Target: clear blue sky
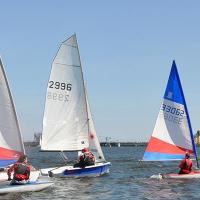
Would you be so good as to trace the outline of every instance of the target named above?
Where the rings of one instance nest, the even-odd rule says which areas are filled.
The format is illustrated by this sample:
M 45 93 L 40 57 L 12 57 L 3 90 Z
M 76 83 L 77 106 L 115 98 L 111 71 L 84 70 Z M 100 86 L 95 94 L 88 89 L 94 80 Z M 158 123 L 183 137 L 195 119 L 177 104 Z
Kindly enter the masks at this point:
M 22 133 L 25 140 L 32 140 L 34 132 L 42 131 L 42 123 L 47 83 L 50 74 L 51 64 L 61 42 L 73 34 L 77 34 L 84 75 L 97 131 L 101 139 L 107 136 L 116 139 L 143 141 L 147 141 L 151 135 L 157 116 L 166 85 L 173 59 L 175 58 L 181 80 L 194 132 L 200 128 L 200 30 L 200 1 L 172 0 L 164 1 L 124 0 L 79 1 L 73 0 L 49 0 L 15 1 L 7 0 L 1 1 L 0 24 L 0 53 L 3 59 L 12 94 L 14 99 Z

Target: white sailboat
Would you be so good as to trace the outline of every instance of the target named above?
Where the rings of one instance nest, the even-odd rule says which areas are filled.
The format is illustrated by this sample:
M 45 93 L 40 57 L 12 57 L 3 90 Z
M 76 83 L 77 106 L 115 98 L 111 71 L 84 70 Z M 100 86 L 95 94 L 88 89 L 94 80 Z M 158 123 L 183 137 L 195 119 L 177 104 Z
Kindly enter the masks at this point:
M 0 168 L 4 169 L 10 165 L 16 162 L 21 154 L 25 154 L 25 151 L 19 126 L 16 113 L 14 104 L 9 87 L 9 86 L 4 69 L 1 57 L 0 60 L 0 112 Z M 31 171 L 30 178 L 31 181 L 35 181 L 38 177 L 40 173 L 41 172 L 34 170 L 36 171 Z M 4 181 L 8 179 L 7 173 L 5 171 L 1 171 L 3 172 L 0 172 L 0 181 Z
M 95 165 L 82 168 L 75 168 L 72 166 L 67 166 L 44 169 L 41 170 L 42 174 L 50 173 L 52 176 L 63 177 L 98 176 L 109 172 L 110 163 L 105 161 L 105 159 L 99 143 L 92 118 L 84 84 L 82 68 L 81 64 L 76 35 L 74 35 L 62 43 L 53 62 L 49 81 L 47 91 L 43 123 L 41 150 L 46 151 L 57 151 L 61 152 L 66 151 L 80 151 L 84 148 L 88 148 L 92 151 L 96 158 L 96 162 Z

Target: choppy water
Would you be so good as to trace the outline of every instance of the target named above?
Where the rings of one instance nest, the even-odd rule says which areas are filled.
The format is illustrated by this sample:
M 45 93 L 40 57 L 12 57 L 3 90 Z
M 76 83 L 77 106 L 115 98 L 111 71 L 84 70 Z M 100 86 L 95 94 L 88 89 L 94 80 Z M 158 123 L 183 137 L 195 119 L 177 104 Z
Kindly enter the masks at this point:
M 170 200 L 179 199 L 183 200 L 194 199 L 200 199 L 200 180 L 167 180 L 153 179 L 149 178 L 151 175 L 166 172 L 177 171 L 177 167 L 179 163 L 170 162 L 166 163 L 159 162 L 153 163 L 142 163 L 137 161 L 143 157 L 144 147 L 119 147 L 108 148 L 103 148 L 105 156 L 112 164 L 109 175 L 93 178 L 73 178 L 51 179 L 56 183 L 52 188 L 39 192 L 27 193 L 8 196 L 0 196 L 1 200 L 5 199 L 14 200 L 42 200 L 51 199 L 60 200 L 69 199 L 90 200 L 107 199 L 111 200 L 122 199 L 136 199 L 151 200 L 166 199 Z M 63 163 L 57 153 L 49 153 L 39 152 L 39 148 L 27 148 L 27 153 L 29 157 L 29 161 L 37 168 L 42 168 L 60 165 Z M 74 155 L 70 158 L 73 159 Z

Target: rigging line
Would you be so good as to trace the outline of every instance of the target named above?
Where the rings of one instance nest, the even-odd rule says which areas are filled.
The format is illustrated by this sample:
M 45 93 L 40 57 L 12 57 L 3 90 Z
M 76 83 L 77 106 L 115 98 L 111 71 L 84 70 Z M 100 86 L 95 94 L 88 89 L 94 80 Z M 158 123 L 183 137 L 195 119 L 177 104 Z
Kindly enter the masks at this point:
M 84 79 L 83 75 L 83 71 L 81 61 L 79 49 L 77 39 L 75 34 L 75 39 L 77 46 L 78 55 L 80 63 L 80 67 L 81 65 L 80 70 L 81 68 L 82 81 L 84 89 L 84 93 L 86 105 L 86 109 L 88 120 L 86 121 L 89 121 L 88 111 L 87 100 L 86 91 Z M 88 124 L 88 128 L 87 126 L 88 132 L 89 135 L 89 122 Z
M 65 155 L 63 151 L 62 151 L 58 153 L 60 154 L 60 156 L 63 160 L 66 165 L 68 161 L 69 161 L 67 156 Z
M 70 67 L 82 67 L 79 65 L 70 65 L 57 62 L 54 62 L 54 64 L 57 64 Z
M 74 162 L 74 160 L 69 160 L 66 155 L 63 153 L 63 151 L 59 152 L 59 153 L 61 157 L 64 160 L 64 164 L 66 164 L 67 165 L 67 161 L 69 163 L 69 162 Z M 48 171 L 49 175 L 51 175 L 52 171 L 53 171 L 62 167 L 62 166 L 59 166 L 52 169 Z M 51 177 L 51 176 L 50 177 Z
M 75 48 L 77 48 L 77 46 L 73 45 L 68 45 L 70 44 L 63 43 L 63 45 Z
M 60 152 L 59 153 L 61 157 L 64 161 L 64 164 L 67 164 L 67 162 L 75 162 L 71 160 L 68 160 L 67 156 L 65 154 L 64 156 L 62 151 Z M 63 166 L 59 166 L 57 167 L 56 167 L 48 171 L 49 172 L 51 172 L 62 167 Z M 66 159 L 66 160 L 65 161 L 65 159 Z

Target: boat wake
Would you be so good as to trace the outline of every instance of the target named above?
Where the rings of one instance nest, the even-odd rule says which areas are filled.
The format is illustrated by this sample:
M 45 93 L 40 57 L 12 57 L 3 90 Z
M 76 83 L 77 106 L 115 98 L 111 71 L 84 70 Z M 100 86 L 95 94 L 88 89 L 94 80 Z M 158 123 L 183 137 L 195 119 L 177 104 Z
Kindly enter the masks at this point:
M 163 179 L 163 178 L 162 174 L 158 173 L 160 174 L 153 175 L 149 178 L 156 179 Z

